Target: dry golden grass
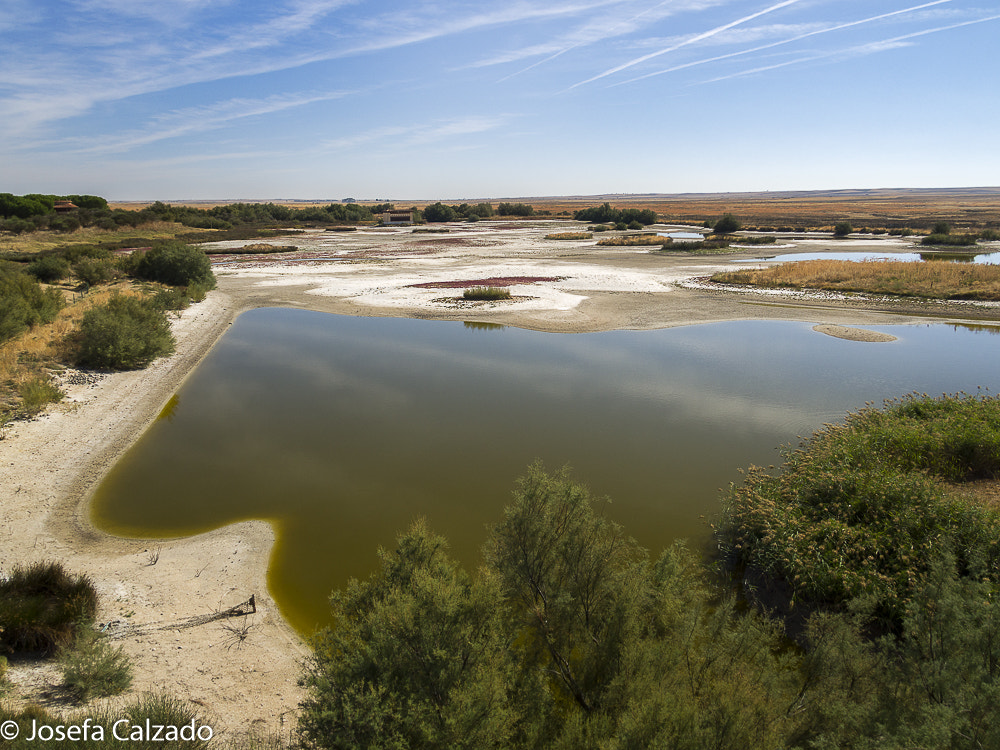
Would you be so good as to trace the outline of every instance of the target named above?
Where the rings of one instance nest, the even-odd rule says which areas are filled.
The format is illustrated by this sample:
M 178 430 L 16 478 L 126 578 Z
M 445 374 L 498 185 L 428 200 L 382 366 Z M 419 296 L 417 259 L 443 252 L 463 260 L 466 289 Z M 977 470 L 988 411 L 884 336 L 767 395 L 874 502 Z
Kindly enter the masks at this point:
M 562 232 L 560 233 L 553 233 L 545 235 L 545 239 L 550 240 L 581 240 L 592 239 L 593 234 L 589 232 Z
M 602 239 L 596 244 L 600 246 L 661 246 L 669 243 L 669 239 L 655 234 L 641 234 L 639 235 L 623 235 Z
M 712 281 L 767 287 L 794 287 L 944 299 L 1000 300 L 1000 266 L 934 261 L 927 262 L 811 260 L 781 264 L 764 269 L 751 269 L 719 273 L 712 277 Z

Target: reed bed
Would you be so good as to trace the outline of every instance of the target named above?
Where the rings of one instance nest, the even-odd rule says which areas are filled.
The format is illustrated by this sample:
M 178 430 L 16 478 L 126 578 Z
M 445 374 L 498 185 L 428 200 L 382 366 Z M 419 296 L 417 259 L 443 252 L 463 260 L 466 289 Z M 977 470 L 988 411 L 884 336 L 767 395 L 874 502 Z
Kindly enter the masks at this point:
M 763 269 L 751 269 L 718 273 L 711 278 L 715 282 L 767 287 L 780 287 L 805 288 L 942 299 L 1000 300 L 1000 266 L 934 261 L 929 262 L 812 260 L 787 263 Z
M 664 245 L 669 239 L 655 234 L 642 234 L 638 235 L 625 235 L 606 238 L 601 240 L 596 244 L 599 246 L 649 246 L 653 245 L 660 246 Z

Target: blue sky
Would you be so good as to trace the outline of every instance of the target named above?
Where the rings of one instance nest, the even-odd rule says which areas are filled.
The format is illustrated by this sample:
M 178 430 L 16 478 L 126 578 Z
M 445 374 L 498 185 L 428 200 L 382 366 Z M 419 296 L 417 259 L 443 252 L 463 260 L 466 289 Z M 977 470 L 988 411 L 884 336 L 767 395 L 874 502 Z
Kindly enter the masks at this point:
M 253 198 L 491 198 L 573 194 L 1000 185 L 1000 2 L 991 0 L 570 0 L 494 4 L 331 0 L 4 0 L 0 6 L 0 192 L 93 193 L 114 199 Z

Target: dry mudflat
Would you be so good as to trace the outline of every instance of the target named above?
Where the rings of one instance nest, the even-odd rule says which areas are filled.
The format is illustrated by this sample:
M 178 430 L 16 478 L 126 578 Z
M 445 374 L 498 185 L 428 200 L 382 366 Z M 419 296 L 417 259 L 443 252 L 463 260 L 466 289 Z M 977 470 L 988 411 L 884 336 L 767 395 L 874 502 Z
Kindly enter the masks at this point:
M 187 539 L 124 540 L 95 531 L 88 522 L 88 500 L 105 473 L 142 433 L 240 312 L 262 306 L 300 307 L 341 314 L 483 321 L 557 332 L 658 328 L 735 319 L 781 319 L 813 322 L 818 333 L 893 345 L 864 326 L 945 320 L 998 319 L 1000 310 L 995 304 L 902 302 L 832 294 L 725 292 L 704 280 L 709 274 L 763 254 L 823 249 L 825 238 L 813 236 L 773 246 L 714 256 L 666 255 L 641 247 L 598 248 L 595 241 L 546 241 L 543 235 L 566 228 L 566 222 L 528 221 L 454 225 L 448 234 L 415 234 L 406 228 L 338 233 L 316 232 L 272 241 L 276 245 L 298 245 L 294 254 L 215 257 L 219 288 L 175 319 L 176 353 L 143 371 L 102 375 L 68 372 L 63 379 L 68 398 L 37 419 L 7 426 L 0 441 L 0 529 L 0 571 L 38 560 L 62 560 L 71 571 L 90 574 L 101 596 L 99 621 L 133 658 L 136 678 L 130 693 L 161 690 L 187 701 L 218 733 L 289 732 L 301 694 L 297 683 L 309 645 L 284 622 L 267 592 L 266 569 L 274 534 L 265 522 L 246 522 Z M 19 699 L 61 709 L 72 708 L 60 690 L 57 670 L 28 661 L 11 665 Z M 514 299 L 502 302 L 465 302 L 458 282 L 486 282 L 509 285 Z M 905 240 L 861 238 L 850 249 L 909 250 Z M 217 614 L 248 599 L 254 594 L 258 613 L 247 618 L 219 618 Z M 233 624 L 248 626 L 245 641 L 234 638 Z

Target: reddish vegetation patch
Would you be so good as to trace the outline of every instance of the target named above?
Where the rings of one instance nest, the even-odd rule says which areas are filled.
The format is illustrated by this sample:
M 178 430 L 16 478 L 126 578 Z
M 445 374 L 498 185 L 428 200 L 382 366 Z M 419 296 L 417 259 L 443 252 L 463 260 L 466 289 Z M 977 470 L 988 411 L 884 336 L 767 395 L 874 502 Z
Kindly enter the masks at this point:
M 511 277 L 494 277 L 483 279 L 431 282 L 409 285 L 418 288 L 464 288 L 476 286 L 505 286 L 529 284 L 539 282 L 553 282 L 562 280 L 566 277 L 537 277 L 513 276 Z

